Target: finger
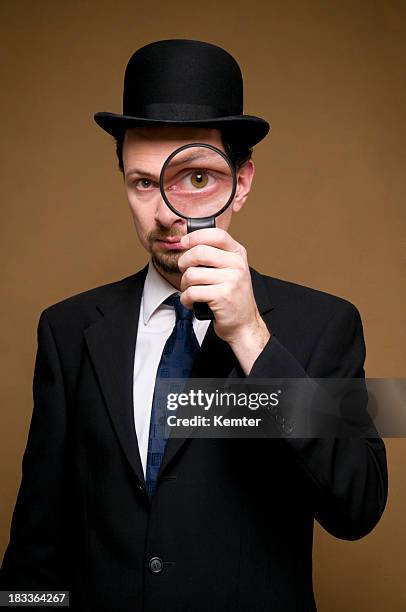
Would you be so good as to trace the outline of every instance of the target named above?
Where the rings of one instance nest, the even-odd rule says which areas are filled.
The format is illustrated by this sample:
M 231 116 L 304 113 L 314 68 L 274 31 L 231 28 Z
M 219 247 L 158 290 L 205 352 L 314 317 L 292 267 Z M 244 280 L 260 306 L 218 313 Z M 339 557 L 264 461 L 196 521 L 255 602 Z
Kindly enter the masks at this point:
M 178 262 L 179 269 L 183 272 L 190 266 L 210 266 L 218 268 L 233 267 L 237 265 L 240 258 L 236 253 L 232 253 L 227 251 L 204 244 L 199 244 L 190 249 L 179 257 Z
M 215 285 L 227 281 L 230 276 L 230 270 L 226 268 L 210 268 L 199 266 L 197 267 L 188 267 L 182 275 L 180 288 L 182 292 L 189 287 L 195 285 Z
M 218 287 L 215 285 L 194 285 L 182 292 L 180 299 L 181 303 L 187 308 L 191 308 L 195 302 L 205 302 L 209 304 L 213 303 L 215 299 L 218 294 Z
M 228 232 L 220 228 L 204 228 L 206 229 L 197 230 L 183 236 L 181 240 L 181 246 L 188 249 L 200 244 L 206 244 L 224 250 L 239 253 L 245 248 L 232 238 Z

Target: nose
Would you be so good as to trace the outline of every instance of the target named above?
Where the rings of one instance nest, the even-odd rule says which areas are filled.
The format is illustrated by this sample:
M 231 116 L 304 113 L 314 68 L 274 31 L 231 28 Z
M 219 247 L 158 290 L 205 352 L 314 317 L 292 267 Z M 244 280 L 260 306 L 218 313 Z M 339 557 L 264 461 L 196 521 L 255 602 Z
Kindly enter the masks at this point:
M 157 194 L 157 198 L 155 212 L 155 221 L 163 226 L 167 227 L 171 227 L 175 222 L 182 226 L 185 222 L 184 219 L 177 215 L 168 207 L 161 194 Z

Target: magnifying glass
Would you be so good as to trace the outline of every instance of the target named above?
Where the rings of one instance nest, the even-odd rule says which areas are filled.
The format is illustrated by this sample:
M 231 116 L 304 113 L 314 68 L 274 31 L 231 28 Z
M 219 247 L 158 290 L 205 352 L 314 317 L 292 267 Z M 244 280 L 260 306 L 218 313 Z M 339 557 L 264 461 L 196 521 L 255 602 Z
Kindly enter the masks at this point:
M 236 169 L 234 164 L 224 152 L 216 147 L 205 143 L 192 143 L 180 147 L 171 153 L 162 166 L 160 177 L 160 188 L 161 194 L 168 207 L 177 215 L 187 220 L 187 233 L 200 229 L 215 227 L 215 219 L 227 209 L 233 200 L 236 191 L 237 183 Z M 194 315 L 201 320 L 213 320 L 214 316 L 207 303 L 197 302 L 193 305 Z

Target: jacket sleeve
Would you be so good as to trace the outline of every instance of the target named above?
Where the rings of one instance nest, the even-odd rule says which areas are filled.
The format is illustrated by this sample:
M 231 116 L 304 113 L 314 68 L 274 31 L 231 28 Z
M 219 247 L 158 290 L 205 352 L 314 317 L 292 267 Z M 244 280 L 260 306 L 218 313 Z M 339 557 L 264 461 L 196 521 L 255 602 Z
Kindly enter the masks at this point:
M 12 518 L 9 543 L 4 556 L 0 574 L 0 586 L 2 590 L 53 589 L 69 589 L 62 570 L 63 504 L 63 496 L 65 472 L 66 424 L 66 407 L 63 378 L 56 344 L 45 311 L 40 316 L 37 331 L 38 346 L 35 363 L 33 383 L 33 409 L 26 447 L 22 462 L 22 478 Z
M 312 497 L 316 519 L 330 534 L 343 539 L 354 540 L 363 537 L 372 530 L 379 520 L 386 506 L 388 483 L 385 443 L 377 433 L 372 437 L 315 437 L 301 438 L 282 435 L 308 480 L 309 493 Z M 266 346 L 255 362 L 247 379 L 253 381 L 257 378 L 301 378 L 305 377 L 320 378 L 364 378 L 365 347 L 361 320 L 358 310 L 348 302 L 340 302 L 339 306 L 335 308 L 317 342 L 305 370 L 296 358 L 272 335 Z

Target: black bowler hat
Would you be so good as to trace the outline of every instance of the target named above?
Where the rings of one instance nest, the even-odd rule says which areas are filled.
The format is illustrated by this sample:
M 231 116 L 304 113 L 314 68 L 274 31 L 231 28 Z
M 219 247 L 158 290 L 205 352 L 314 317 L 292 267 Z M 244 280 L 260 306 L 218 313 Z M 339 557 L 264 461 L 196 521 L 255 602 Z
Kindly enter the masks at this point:
M 235 59 L 223 49 L 213 44 L 194 40 L 174 39 L 154 42 L 140 48 L 131 56 L 125 71 L 122 115 L 108 112 L 99 112 L 93 115 L 97 124 L 115 137 L 122 135 L 127 128 L 160 125 L 179 125 L 214 128 L 226 131 L 229 140 L 252 147 L 266 136 L 270 128 L 269 123 L 259 117 L 243 114 L 243 83 L 241 71 Z

